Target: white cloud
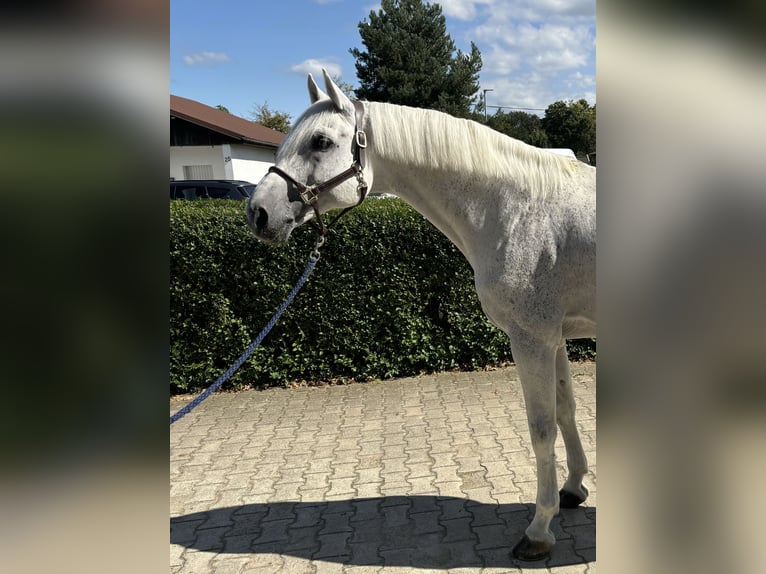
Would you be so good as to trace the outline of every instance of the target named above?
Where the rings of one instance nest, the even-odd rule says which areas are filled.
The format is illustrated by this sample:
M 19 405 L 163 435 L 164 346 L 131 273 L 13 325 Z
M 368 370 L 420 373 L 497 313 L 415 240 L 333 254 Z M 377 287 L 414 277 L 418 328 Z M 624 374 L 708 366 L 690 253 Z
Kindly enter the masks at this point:
M 579 71 L 568 76 L 563 80 L 562 84 L 566 89 L 568 96 L 559 98 L 559 100 L 568 99 L 576 100 L 585 99 L 591 105 L 596 104 L 596 80 L 595 75 L 583 74 Z
M 564 17 L 582 17 L 595 18 L 595 11 L 596 5 L 595 0 L 534 0 L 526 3 L 529 9 L 537 12 L 547 19 L 557 16 Z
M 225 53 L 221 52 L 212 52 L 206 51 L 183 56 L 184 63 L 190 66 L 199 65 L 208 65 L 222 62 L 226 62 L 230 60 L 229 56 Z
M 584 99 L 591 105 L 596 104 L 595 77 L 577 72 L 568 76 L 558 83 L 551 82 L 551 75 L 534 71 L 526 73 L 494 78 L 483 86 L 494 90 L 488 93 L 489 114 L 491 114 L 498 109 L 492 106 L 506 106 L 503 110 L 507 112 L 520 108 L 527 108 L 522 110 L 542 117 L 546 108 L 554 102 Z
M 567 78 L 567 85 L 574 88 L 595 90 L 596 82 L 595 76 L 591 75 L 587 75 L 583 74 L 578 71 L 573 74 Z
M 326 59 L 307 59 L 302 62 L 291 66 L 290 71 L 295 73 L 306 74 L 310 73 L 316 78 L 322 78 L 322 69 L 325 68 L 330 76 L 337 77 L 341 77 L 341 66 L 332 60 Z
M 551 23 L 558 22 L 595 21 L 596 0 L 491 0 L 488 4 L 489 10 L 486 21 L 504 22 L 517 21 L 524 21 L 536 23 L 546 22 Z
M 538 26 L 528 23 L 521 23 L 515 26 L 481 26 L 476 28 L 477 37 L 490 44 L 493 50 L 483 55 L 484 69 L 488 72 L 496 74 L 509 74 L 523 65 L 541 72 L 555 72 L 585 67 L 593 50 L 593 39 L 587 26 L 568 27 L 561 25 L 545 25 Z
M 492 4 L 492 0 L 439 0 L 444 15 L 465 21 L 473 20 L 476 16 L 476 11 L 477 5 L 487 5 Z
M 534 113 L 542 116 L 543 111 L 532 111 L 536 109 L 544 110 L 552 101 L 546 79 L 543 75 L 535 72 L 525 74 L 495 78 L 488 86 L 494 90 L 488 94 L 488 106 L 494 106 L 510 106 L 503 111 L 512 111 L 517 108 L 525 108 L 530 113 Z M 491 115 L 496 108 L 490 107 L 489 111 Z
M 520 53 L 505 48 L 493 43 L 491 51 L 487 53 L 482 53 L 483 65 L 483 71 L 493 74 L 506 75 L 512 73 L 521 66 L 521 57 Z

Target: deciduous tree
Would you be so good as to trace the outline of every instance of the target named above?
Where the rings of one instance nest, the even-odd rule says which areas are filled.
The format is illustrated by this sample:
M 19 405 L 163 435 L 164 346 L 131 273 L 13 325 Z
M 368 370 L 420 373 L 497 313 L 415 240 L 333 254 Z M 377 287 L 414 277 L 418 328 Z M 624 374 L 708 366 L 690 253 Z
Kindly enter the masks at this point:
M 267 101 L 262 104 L 256 104 L 250 115 L 252 120 L 260 124 L 280 132 L 286 133 L 290 130 L 291 124 L 291 117 L 289 113 L 277 111 L 272 111 L 269 106 Z
M 555 102 L 548 107 L 542 120 L 542 125 L 547 135 L 550 147 L 560 147 L 572 149 L 578 157 L 583 157 L 587 154 L 594 151 L 596 147 L 596 106 L 591 107 L 585 99 L 565 102 L 561 101 Z
M 539 147 L 548 147 L 548 139 L 545 131 L 542 126 L 541 117 L 521 111 L 516 111 L 504 112 L 501 110 L 493 115 L 488 117 L 487 125 L 492 128 L 500 132 L 534 146 Z
M 355 97 L 354 93 L 354 89 L 353 85 L 348 83 L 344 81 L 340 75 L 331 76 L 333 81 L 341 90 L 347 97 L 351 98 Z

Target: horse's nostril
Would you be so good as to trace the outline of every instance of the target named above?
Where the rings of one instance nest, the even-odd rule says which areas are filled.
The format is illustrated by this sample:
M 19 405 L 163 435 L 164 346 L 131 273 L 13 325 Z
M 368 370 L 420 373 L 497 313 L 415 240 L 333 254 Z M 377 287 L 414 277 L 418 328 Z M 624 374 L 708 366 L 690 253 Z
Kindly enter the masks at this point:
M 268 220 L 268 215 L 265 209 L 261 208 L 258 208 L 258 216 L 255 223 L 258 230 L 262 230 L 266 227 Z

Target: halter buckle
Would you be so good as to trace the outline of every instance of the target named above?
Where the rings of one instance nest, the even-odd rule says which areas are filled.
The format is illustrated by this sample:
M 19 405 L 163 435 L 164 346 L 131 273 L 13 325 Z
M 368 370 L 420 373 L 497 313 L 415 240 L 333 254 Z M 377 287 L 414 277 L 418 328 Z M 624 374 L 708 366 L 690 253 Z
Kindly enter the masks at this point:
M 356 133 L 355 141 L 357 146 L 362 149 L 366 149 L 367 145 L 366 133 L 359 129 Z
M 316 190 L 316 186 L 309 186 L 299 191 L 300 198 L 306 205 L 313 206 L 317 199 L 319 194 Z

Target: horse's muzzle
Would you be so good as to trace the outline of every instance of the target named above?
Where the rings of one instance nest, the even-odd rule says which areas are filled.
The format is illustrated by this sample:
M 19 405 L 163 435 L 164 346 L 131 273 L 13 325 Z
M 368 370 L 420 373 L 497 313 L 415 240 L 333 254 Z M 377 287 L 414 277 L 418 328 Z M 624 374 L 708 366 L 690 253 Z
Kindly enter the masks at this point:
M 288 217 L 281 218 L 270 215 L 268 210 L 262 206 L 256 205 L 248 204 L 246 210 L 248 223 L 251 230 L 257 239 L 270 243 L 279 243 L 286 242 L 291 234 L 295 226 L 295 219 Z
M 266 227 L 268 223 L 268 215 L 265 209 L 261 207 L 257 211 L 257 217 L 254 216 L 255 220 L 254 224 L 256 232 L 262 232 Z
M 274 239 L 268 231 L 268 212 L 262 207 L 253 207 L 251 203 L 248 203 L 246 209 L 247 220 L 250 228 L 257 238 L 266 241 L 273 241 Z

